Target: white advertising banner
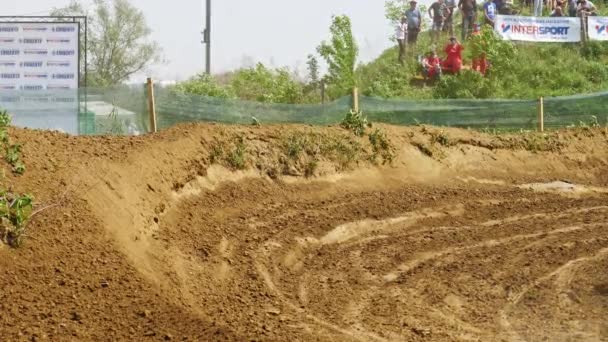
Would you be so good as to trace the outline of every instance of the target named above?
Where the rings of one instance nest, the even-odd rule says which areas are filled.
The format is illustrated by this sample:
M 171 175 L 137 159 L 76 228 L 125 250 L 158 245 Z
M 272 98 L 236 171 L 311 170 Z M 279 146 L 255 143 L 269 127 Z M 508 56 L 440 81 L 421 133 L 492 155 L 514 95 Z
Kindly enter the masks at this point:
M 79 72 L 79 23 L 30 23 L 6 22 L 0 24 L 0 90 L 34 90 L 77 89 Z
M 593 40 L 608 41 L 608 17 L 602 17 L 591 16 L 587 17 L 588 23 L 588 33 L 589 39 Z
M 538 42 L 579 42 L 581 39 L 581 24 L 579 18 L 563 17 L 534 17 L 518 16 L 498 15 L 495 24 L 495 30 L 503 39 L 508 40 Z

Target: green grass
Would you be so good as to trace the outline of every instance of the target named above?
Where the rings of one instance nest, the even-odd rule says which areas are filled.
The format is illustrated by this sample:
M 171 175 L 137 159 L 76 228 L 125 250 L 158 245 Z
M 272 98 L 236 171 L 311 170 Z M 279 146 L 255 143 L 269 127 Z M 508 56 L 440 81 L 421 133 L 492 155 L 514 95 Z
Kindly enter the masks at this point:
M 466 82 L 482 83 L 474 77 L 469 77 L 464 74 L 455 78 L 454 82 L 447 82 L 452 87 L 462 85 L 463 91 L 454 90 L 449 97 L 524 99 L 534 99 L 539 97 L 561 96 L 602 91 L 608 89 L 608 42 L 590 42 L 584 45 L 576 43 L 535 43 L 513 42 L 516 53 L 512 67 L 492 79 L 493 84 L 479 85 L 485 88 L 470 90 L 476 86 Z M 416 53 L 408 59 L 404 67 L 397 62 L 398 51 L 396 47 L 384 51 L 376 60 L 358 67 L 358 82 L 363 95 L 387 98 L 422 99 L 441 98 L 446 96 L 438 92 L 436 84 L 424 84 L 420 79 L 419 66 L 415 57 L 431 50 L 429 32 L 421 32 Z M 464 63 L 470 65 L 471 59 L 470 52 L 465 41 Z M 443 58 L 442 43 L 437 49 L 439 55 Z M 444 76 L 444 78 L 453 78 L 453 76 Z M 445 35 L 441 41 L 446 42 Z

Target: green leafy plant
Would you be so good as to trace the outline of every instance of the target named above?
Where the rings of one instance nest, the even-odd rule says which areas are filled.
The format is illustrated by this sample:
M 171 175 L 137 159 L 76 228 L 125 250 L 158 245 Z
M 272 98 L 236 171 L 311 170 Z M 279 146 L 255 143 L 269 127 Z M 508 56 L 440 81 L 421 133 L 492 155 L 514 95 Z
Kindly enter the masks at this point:
M 5 159 L 12 167 L 12 171 L 17 174 L 22 175 L 25 171 L 25 166 L 21 160 L 21 156 L 22 146 L 19 144 L 11 144 L 10 139 L 8 132 L 8 127 L 11 121 L 10 117 L 6 111 L 0 111 L 0 143 L 1 143 L 5 153 Z
M 366 128 L 373 126 L 362 113 L 351 110 L 346 115 L 342 121 L 340 125 L 342 127 L 353 132 L 357 136 L 364 136 Z
M 480 58 L 484 56 L 491 62 L 490 74 L 493 76 L 498 76 L 510 71 L 514 66 L 516 62 L 516 53 L 517 51 L 512 43 L 504 40 L 488 25 L 484 25 L 479 33 L 479 34 L 471 36 L 467 42 L 470 47 L 470 58 Z
M 20 246 L 25 232 L 26 224 L 30 217 L 31 217 L 33 205 L 33 198 L 28 195 L 16 195 L 6 191 L 0 191 L 0 238 L 2 241 L 10 246 L 15 248 Z

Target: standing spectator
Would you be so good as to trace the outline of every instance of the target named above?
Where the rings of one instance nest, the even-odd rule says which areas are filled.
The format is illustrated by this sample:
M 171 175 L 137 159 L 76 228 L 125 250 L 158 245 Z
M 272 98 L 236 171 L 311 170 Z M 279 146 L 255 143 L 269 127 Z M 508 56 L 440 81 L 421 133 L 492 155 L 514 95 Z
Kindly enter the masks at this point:
M 456 0 L 445 0 L 445 4 L 446 8 L 445 17 L 443 28 L 443 32 L 447 32 L 449 36 L 453 36 L 454 34 L 453 19 L 455 9 L 457 5 L 456 4 Z
M 410 51 L 413 53 L 416 45 L 418 33 L 419 33 L 422 21 L 422 16 L 420 12 L 417 8 L 417 0 L 410 0 L 410 8 L 405 12 L 405 16 L 407 20 L 408 25 L 407 42 L 410 47 Z
M 433 23 L 431 33 L 431 44 L 435 44 L 438 40 L 441 31 L 443 26 L 444 20 L 445 6 L 442 0 L 438 0 L 430 6 L 428 13 Z
M 456 37 L 451 37 L 445 49 L 447 56 L 443 64 L 443 69 L 450 73 L 455 74 L 461 70 L 462 66 L 462 52 L 465 48 L 457 41 Z
M 486 1 L 483 7 L 484 9 L 485 24 L 489 25 L 493 28 L 494 28 L 497 11 L 497 8 L 495 3 L 491 0 L 486 0 Z
M 434 50 L 429 52 L 428 56 L 422 60 L 423 74 L 425 80 L 434 80 L 440 78 L 441 72 L 441 61 L 438 57 Z
M 396 37 L 399 47 L 399 57 L 398 59 L 401 64 L 404 64 L 404 57 L 405 59 L 407 41 L 406 38 L 408 29 L 407 18 L 403 17 L 397 25 L 396 30 Z
M 476 0 L 459 0 L 458 8 L 460 9 L 462 16 L 462 40 L 464 41 L 470 34 L 473 27 L 476 17 L 477 5 Z
M 587 17 L 590 16 L 596 16 L 597 14 L 597 10 L 593 3 L 591 1 L 587 0 L 580 0 L 577 9 L 577 15 L 582 18 L 584 19 L 584 33 L 587 33 L 589 29 L 588 28 L 588 22 Z
M 543 4 L 543 0 L 534 0 L 533 7 L 534 5 L 534 11 L 533 13 L 535 17 L 539 17 L 542 16 Z
M 577 0 L 569 0 L 568 3 L 568 13 L 570 17 L 575 17 L 577 16 L 577 12 L 578 2 Z

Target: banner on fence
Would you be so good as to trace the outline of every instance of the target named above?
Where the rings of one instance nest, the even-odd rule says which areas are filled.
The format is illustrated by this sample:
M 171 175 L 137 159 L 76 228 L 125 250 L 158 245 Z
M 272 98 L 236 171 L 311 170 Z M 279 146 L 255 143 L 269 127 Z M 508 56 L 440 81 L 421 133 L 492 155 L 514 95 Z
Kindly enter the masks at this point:
M 528 41 L 535 42 L 579 42 L 581 39 L 581 24 L 579 18 L 563 17 L 536 17 L 512 16 L 498 15 L 495 24 L 495 29 L 500 36 L 506 40 Z
M 588 19 L 588 33 L 589 39 L 594 40 L 608 41 L 608 17 L 601 17 L 589 16 Z
M 31 91 L 38 91 L 72 89 L 78 89 L 79 63 L 79 23 L 39 23 L 17 22 L 1 22 L 0 27 L 0 92 L 9 90 L 16 91 L 24 90 Z

